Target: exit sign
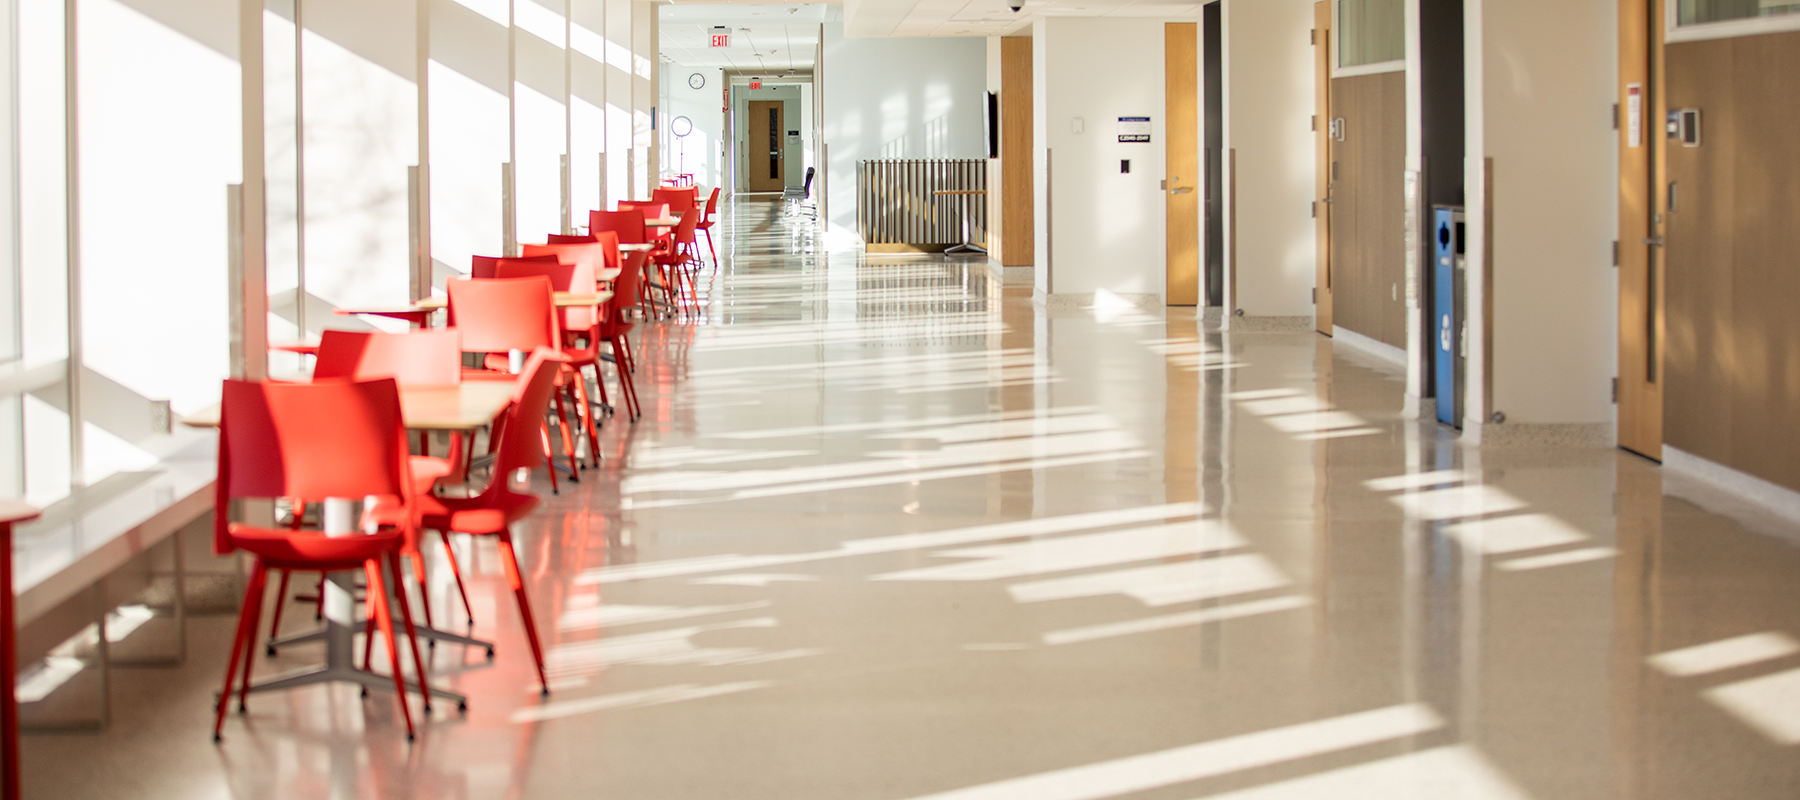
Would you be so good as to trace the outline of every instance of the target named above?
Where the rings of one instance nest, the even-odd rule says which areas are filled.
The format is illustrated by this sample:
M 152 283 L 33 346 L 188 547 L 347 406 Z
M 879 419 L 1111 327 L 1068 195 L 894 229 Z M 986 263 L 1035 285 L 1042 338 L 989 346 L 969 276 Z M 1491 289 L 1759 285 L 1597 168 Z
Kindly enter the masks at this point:
M 750 83 L 750 88 L 753 90 L 759 90 L 762 88 L 762 84 L 761 79 L 753 78 Z
M 717 34 L 712 34 L 710 38 L 710 46 L 716 48 L 728 47 L 729 34 L 719 33 Z

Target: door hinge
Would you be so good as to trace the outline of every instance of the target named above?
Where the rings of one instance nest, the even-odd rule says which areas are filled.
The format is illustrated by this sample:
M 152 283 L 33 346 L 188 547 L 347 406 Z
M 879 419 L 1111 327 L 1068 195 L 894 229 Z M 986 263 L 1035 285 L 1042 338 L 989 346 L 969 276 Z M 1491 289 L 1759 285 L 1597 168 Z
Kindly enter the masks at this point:
M 1317 214 L 1318 204 L 1316 201 L 1310 204 L 1311 216 L 1312 218 L 1317 219 Z
M 1309 30 L 1309 45 L 1317 45 L 1317 29 Z
M 1619 380 L 1617 377 L 1613 377 L 1611 381 L 1611 387 L 1612 403 L 1617 405 L 1619 398 Z
M 1312 290 L 1312 302 L 1315 306 L 1318 302 L 1317 297 L 1318 291 L 1316 286 Z
M 1310 119 L 1310 130 L 1317 133 L 1317 115 L 1312 115 Z
M 1615 103 L 1612 106 L 1612 129 L 1616 131 L 1620 128 L 1620 108 L 1619 104 Z
M 1613 240 L 1612 245 L 1612 266 L 1616 267 L 1620 266 L 1620 244 L 1618 240 Z

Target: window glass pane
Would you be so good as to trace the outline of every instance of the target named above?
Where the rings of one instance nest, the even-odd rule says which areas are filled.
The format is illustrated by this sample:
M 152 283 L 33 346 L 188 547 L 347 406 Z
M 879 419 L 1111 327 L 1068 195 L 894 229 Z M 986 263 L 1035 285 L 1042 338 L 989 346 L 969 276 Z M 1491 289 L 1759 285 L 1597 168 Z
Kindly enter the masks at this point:
M 1337 39 L 1340 68 L 1400 60 L 1405 57 L 1404 42 L 1404 13 L 1402 0 L 1340 0 Z
M 1679 0 L 1678 20 L 1681 25 L 1769 16 L 1793 13 L 1800 13 L 1800 0 Z

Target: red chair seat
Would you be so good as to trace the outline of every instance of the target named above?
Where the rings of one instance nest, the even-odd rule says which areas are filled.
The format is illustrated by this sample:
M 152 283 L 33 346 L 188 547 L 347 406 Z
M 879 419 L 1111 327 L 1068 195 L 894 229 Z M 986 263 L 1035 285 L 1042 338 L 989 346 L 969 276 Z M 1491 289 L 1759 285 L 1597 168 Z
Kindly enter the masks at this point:
M 541 502 L 536 496 L 499 492 L 492 497 L 480 498 L 455 498 L 421 497 L 416 501 L 421 514 L 421 528 L 473 534 L 492 534 L 507 530 L 509 525 L 529 515 Z
M 318 531 L 262 528 L 234 522 L 229 529 L 236 545 L 260 558 L 266 566 L 273 568 L 315 571 L 328 571 L 362 569 L 365 562 L 399 550 L 403 543 L 403 533 L 397 529 L 368 534 L 330 536 Z

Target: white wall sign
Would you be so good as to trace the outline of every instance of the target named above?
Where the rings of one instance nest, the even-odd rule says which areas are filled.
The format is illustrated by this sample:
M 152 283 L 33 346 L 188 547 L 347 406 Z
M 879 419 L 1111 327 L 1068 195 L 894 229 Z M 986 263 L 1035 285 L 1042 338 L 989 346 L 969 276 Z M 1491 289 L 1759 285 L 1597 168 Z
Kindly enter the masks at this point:
M 1123 143 L 1149 143 L 1151 139 L 1151 118 L 1147 116 L 1138 116 L 1134 117 L 1118 117 L 1117 141 Z
M 1641 146 L 1642 136 L 1642 85 L 1634 83 L 1627 86 L 1627 101 L 1626 122 L 1628 130 L 1628 146 L 1632 148 Z

